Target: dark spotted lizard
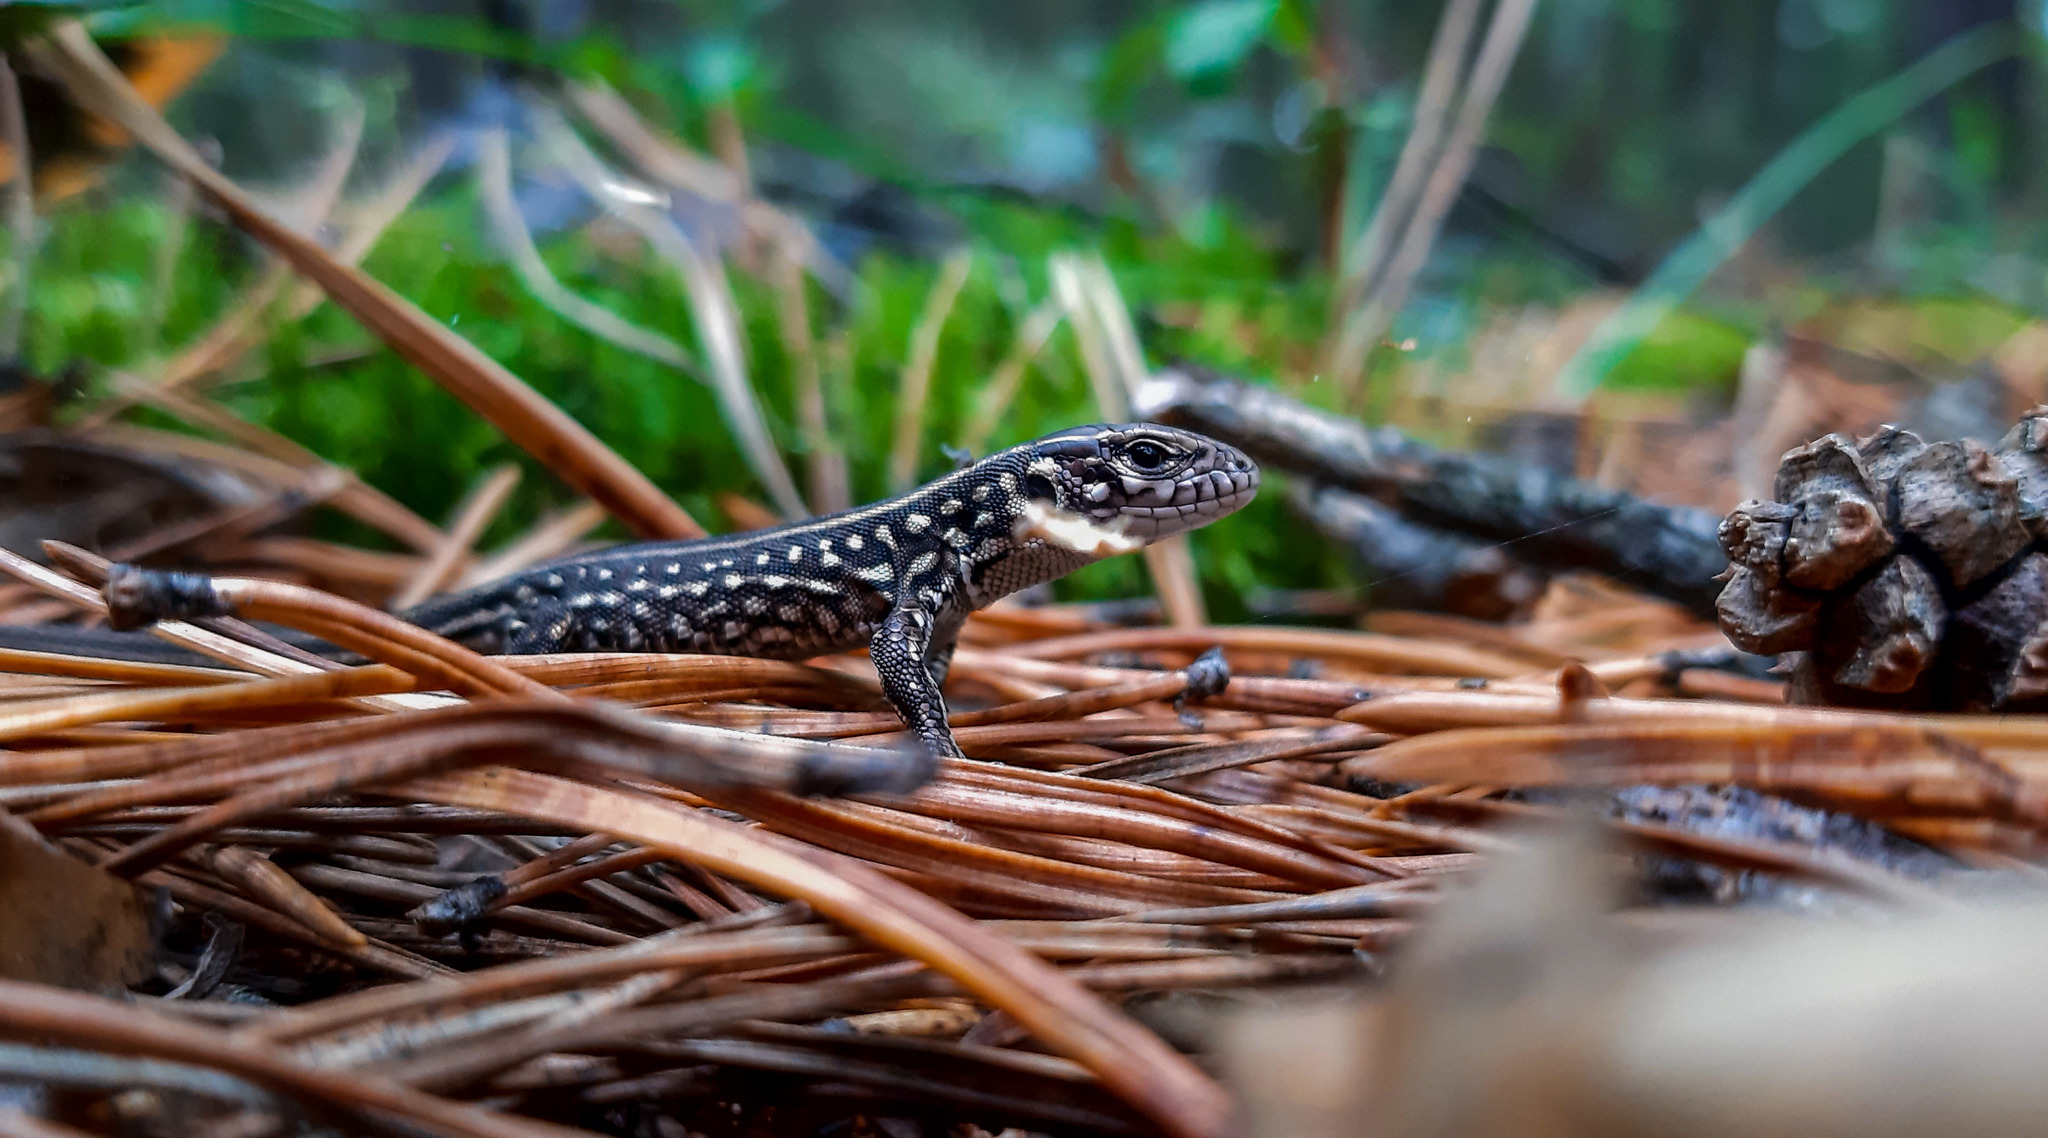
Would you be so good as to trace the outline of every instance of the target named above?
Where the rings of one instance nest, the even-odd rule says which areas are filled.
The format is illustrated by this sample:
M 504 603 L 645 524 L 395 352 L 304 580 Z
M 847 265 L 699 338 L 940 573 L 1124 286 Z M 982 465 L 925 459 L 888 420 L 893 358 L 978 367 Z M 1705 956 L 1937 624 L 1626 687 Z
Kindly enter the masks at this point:
M 1239 450 L 1188 431 L 1140 423 L 1077 427 L 993 454 L 907 494 L 825 517 L 726 537 L 620 546 L 549 562 L 473 589 L 439 598 L 401 614 L 406 620 L 486 652 L 675 651 L 797 659 L 867 646 L 885 693 L 914 734 L 941 755 L 958 756 L 940 689 L 966 615 L 1018 590 L 1062 576 L 1081 566 L 1217 520 L 1249 502 L 1259 483 L 1259 468 Z

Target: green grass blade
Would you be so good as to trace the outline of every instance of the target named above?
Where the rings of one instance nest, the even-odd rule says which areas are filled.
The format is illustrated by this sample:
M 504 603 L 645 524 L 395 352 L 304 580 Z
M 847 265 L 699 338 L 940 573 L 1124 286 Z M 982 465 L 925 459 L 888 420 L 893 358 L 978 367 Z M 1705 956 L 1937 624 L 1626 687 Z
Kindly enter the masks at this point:
M 1859 143 L 1898 120 L 1926 100 L 1984 68 L 2030 50 L 2031 41 L 2011 25 L 1999 23 L 1964 32 L 1900 72 L 1861 93 L 1799 135 L 1695 233 L 1670 254 L 1621 309 L 1606 319 L 1565 366 L 1555 386 L 1562 396 L 1577 399 L 1592 394 L 1625 357 L 1761 227 L 1825 169 Z

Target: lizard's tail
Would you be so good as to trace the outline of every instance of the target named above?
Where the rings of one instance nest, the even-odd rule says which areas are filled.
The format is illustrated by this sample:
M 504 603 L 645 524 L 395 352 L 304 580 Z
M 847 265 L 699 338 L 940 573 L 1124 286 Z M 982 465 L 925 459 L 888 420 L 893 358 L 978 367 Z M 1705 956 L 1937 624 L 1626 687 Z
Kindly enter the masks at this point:
M 105 628 L 55 624 L 0 624 L 0 649 L 148 663 L 220 667 L 220 661 L 164 641 L 143 630 L 117 632 Z
M 481 652 L 492 653 L 505 651 L 502 641 L 506 616 L 515 605 L 510 588 L 499 583 L 487 583 L 473 589 L 437 596 L 396 614 L 401 619 Z
M 60 624 L 0 625 L 0 649 L 7 649 L 140 662 L 219 667 L 219 661 L 165 642 L 145 630 L 123 631 Z M 500 628 L 504 616 L 493 584 L 473 590 L 436 597 L 397 614 L 399 618 L 484 652 L 502 651 Z M 359 658 L 318 637 L 290 628 L 261 623 L 263 630 L 295 646 L 332 659 L 353 662 Z M 509 605 L 509 592 L 503 599 Z

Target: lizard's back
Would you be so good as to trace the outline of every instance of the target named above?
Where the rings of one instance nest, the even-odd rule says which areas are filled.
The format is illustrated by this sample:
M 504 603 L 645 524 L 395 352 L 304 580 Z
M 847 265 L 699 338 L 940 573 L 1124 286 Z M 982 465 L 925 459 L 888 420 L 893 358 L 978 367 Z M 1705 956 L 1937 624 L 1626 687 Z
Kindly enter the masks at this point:
M 836 527 L 828 534 L 814 522 L 692 542 L 653 542 L 612 548 L 556 561 L 462 592 L 431 600 L 403 614 L 404 619 L 488 653 L 663 651 L 801 658 L 864 646 L 890 603 L 882 593 L 843 573 L 847 535 Z

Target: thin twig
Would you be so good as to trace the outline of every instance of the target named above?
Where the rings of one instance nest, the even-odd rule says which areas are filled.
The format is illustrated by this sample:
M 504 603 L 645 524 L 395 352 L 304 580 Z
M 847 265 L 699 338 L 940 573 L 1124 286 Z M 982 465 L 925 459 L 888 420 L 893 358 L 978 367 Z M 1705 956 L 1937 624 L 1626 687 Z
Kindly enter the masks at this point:
M 197 198 L 196 190 L 188 180 L 166 172 L 163 196 L 168 229 L 154 253 L 145 328 L 148 354 L 154 355 L 160 351 L 164 322 L 172 302 L 178 263 L 189 239 Z
M 1058 300 L 1048 300 L 1032 310 L 1019 325 L 1010 351 L 998 365 L 980 395 L 978 406 L 970 423 L 961 436 L 960 446 L 970 454 L 980 454 L 1011 406 L 1031 363 L 1045 347 L 1062 319 L 1062 310 Z
M 912 333 L 909 353 L 899 380 L 894 437 L 888 469 L 890 491 L 900 493 L 908 490 L 914 483 L 936 357 L 942 332 L 972 267 L 972 251 L 962 247 L 949 254 L 932 286 Z
M 1110 354 L 1105 336 L 1087 298 L 1080 261 L 1074 254 L 1054 254 L 1049 260 L 1048 269 L 1054 295 L 1065 311 L 1085 373 L 1089 379 L 1098 408 L 1104 416 L 1122 419 L 1129 399 L 1117 383 L 1115 363 Z
M 772 267 L 778 300 L 778 320 L 784 349 L 788 358 L 797 424 L 807 457 L 806 465 L 812 509 L 819 514 L 831 513 L 847 508 L 852 502 L 845 453 L 831 435 L 817 343 L 812 330 L 807 287 L 797 254 L 778 245 Z
M 440 548 L 433 550 L 419 570 L 391 599 L 389 607 L 402 611 L 443 590 L 460 571 L 475 542 L 518 485 L 520 473 L 516 466 L 505 464 L 497 467 L 478 483 L 457 507 Z
M 483 1138 L 567 1138 L 578 1131 L 423 1094 L 381 1079 L 367 1079 L 304 1067 L 273 1051 L 231 1046 L 222 1032 L 142 1011 L 129 1004 L 26 982 L 0 980 L 0 1034 L 58 1041 L 136 1055 L 163 1058 L 225 1072 L 275 1091 L 321 1102 L 371 1128 L 395 1119 L 427 1132 Z
M 320 284 L 327 294 L 393 349 L 505 432 L 508 438 L 645 536 L 670 538 L 702 536 L 705 531 L 637 469 L 507 369 L 411 303 L 257 209 L 244 192 L 205 163 L 156 110 L 143 101 L 77 22 L 68 19 L 28 46 L 40 65 L 60 78 L 80 104 L 116 122 L 199 187 L 242 228 Z
M 196 427 L 218 433 L 256 454 L 283 463 L 308 475 L 320 470 L 332 471 L 343 480 L 343 486 L 329 500 L 329 505 L 422 551 L 436 548 L 443 539 L 440 529 L 352 472 L 333 466 L 290 439 L 239 417 L 219 404 L 162 383 L 153 384 L 118 370 L 107 373 L 118 397 L 133 396 Z
M 1334 372 L 1342 399 L 1355 401 L 1367 357 L 1404 305 L 1414 281 L 1427 260 L 1443 224 L 1471 170 L 1497 98 L 1518 54 L 1538 0 L 1499 0 L 1473 68 L 1454 124 L 1375 294 L 1365 299 L 1349 318 L 1341 337 Z
M 149 629 L 158 638 L 238 668 L 273 677 L 303 676 L 320 671 L 311 665 L 236 641 L 230 638 L 181 621 L 159 621 Z M 105 616 L 107 604 L 98 592 L 6 550 L 0 548 L 0 571 L 87 611 Z M 385 696 L 363 698 L 359 705 L 385 711 L 402 710 L 424 706 L 414 697 Z
M 0 143 L 4 143 L 13 158 L 12 176 L 7 185 L 4 211 L 15 269 L 4 307 L 0 309 L 0 360 L 12 361 L 18 357 L 23 326 L 30 299 L 32 265 L 38 244 L 33 205 L 32 162 L 19 82 L 4 53 L 0 53 Z
M 489 556 L 478 559 L 458 580 L 458 587 L 465 588 L 502 577 L 564 553 L 605 520 L 605 512 L 594 503 L 586 501 L 545 516 L 525 534 Z
M 788 517 L 804 517 L 808 512 L 769 432 L 748 375 L 741 321 L 720 263 L 704 257 L 669 215 L 652 207 L 643 194 L 624 192 L 626 180 L 611 171 L 556 113 L 536 111 L 538 128 L 556 160 L 596 203 L 640 232 L 657 253 L 674 265 L 685 286 L 700 350 L 706 358 L 711 385 L 728 425 L 755 472 L 779 508 Z
M 507 253 L 523 284 L 540 302 L 568 322 L 627 351 L 656 360 L 702 382 L 702 378 L 682 346 L 670 338 L 635 324 L 563 287 L 544 263 L 513 196 L 507 133 L 501 128 L 483 132 L 478 138 L 479 182 L 484 206 L 497 239 Z
M 1131 398 L 1149 376 L 1127 307 L 1106 264 L 1099 257 L 1085 258 L 1057 255 L 1051 267 L 1055 292 L 1074 330 L 1102 415 L 1112 422 L 1131 418 Z M 1189 629 L 1206 624 L 1206 614 L 1186 536 L 1180 535 L 1147 545 L 1142 554 L 1172 625 Z
M 1344 326 L 1344 321 L 1378 285 L 1395 235 L 1406 226 L 1433 160 L 1440 152 L 1443 128 L 1457 94 L 1482 0 L 1449 0 L 1441 14 L 1428 54 L 1412 124 L 1392 174 L 1367 227 L 1346 251 L 1341 287 L 1333 292 L 1328 324 L 1332 332 Z M 1326 367 L 1333 378 L 1341 378 L 1333 345 Z
M 304 319 L 326 298 L 318 284 L 294 278 L 288 265 L 275 264 L 231 301 L 213 327 L 200 336 L 159 370 L 153 388 L 166 395 L 226 372 L 262 342 L 258 319 L 266 312 L 276 311 L 284 322 Z M 424 146 L 359 210 L 333 253 L 337 260 L 351 266 L 359 264 L 387 228 L 405 210 L 446 162 L 456 141 L 452 134 L 445 134 Z M 83 418 L 82 425 L 89 428 L 106 424 L 145 397 L 140 391 L 116 394 Z M 178 181 L 190 193 L 194 186 L 187 178 Z M 417 539 L 393 533 L 416 545 Z M 276 304 L 281 289 L 285 300 Z
M 748 196 L 746 184 L 729 169 L 673 137 L 650 126 L 627 101 L 600 81 L 564 83 L 563 91 L 578 113 L 646 176 L 662 184 L 712 202 L 737 204 L 745 227 L 758 241 L 794 257 L 824 286 L 836 296 L 849 297 L 853 287 L 852 273 L 823 247 L 802 222 L 758 198 Z
M 820 345 L 821 398 L 829 415 L 834 405 L 844 407 L 857 389 L 856 375 L 857 329 L 854 320 L 844 319 L 827 334 Z M 843 454 L 835 460 L 833 472 L 835 496 L 829 500 L 833 509 L 845 509 L 853 505 L 850 475 Z

